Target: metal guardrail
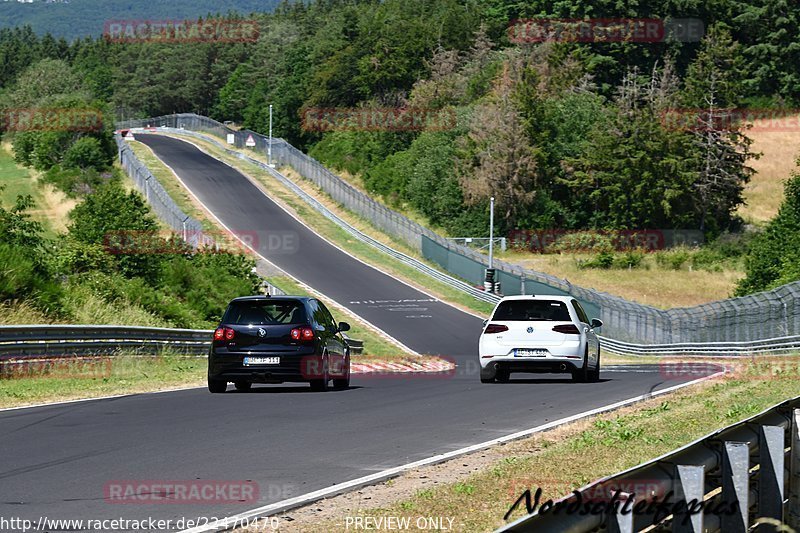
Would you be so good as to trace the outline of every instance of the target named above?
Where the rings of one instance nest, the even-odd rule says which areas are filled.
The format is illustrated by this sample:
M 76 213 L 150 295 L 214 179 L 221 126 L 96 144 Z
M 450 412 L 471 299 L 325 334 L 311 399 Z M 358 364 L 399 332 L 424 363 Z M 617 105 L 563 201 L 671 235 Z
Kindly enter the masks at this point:
M 583 533 L 601 528 L 622 533 L 652 529 L 662 531 L 669 528 L 675 531 L 742 533 L 749 531 L 754 519 L 768 519 L 797 528 L 800 523 L 800 397 L 779 404 L 755 416 L 712 433 L 679 449 L 620 473 L 600 479 L 545 507 L 545 501 L 528 515 L 500 528 L 499 532 L 560 532 Z M 535 494 L 528 490 L 514 503 L 523 509 L 535 507 Z M 773 525 L 758 531 L 779 531 Z
M 739 357 L 763 354 L 774 354 L 800 352 L 800 335 L 747 342 L 682 343 L 664 344 L 638 344 L 624 342 L 601 336 L 600 342 L 603 349 L 620 355 L 640 356 L 647 355 L 711 356 L 720 357 Z
M 93 325 L 14 325 L 12 326 L 0 326 L 0 361 L 17 358 L 46 357 L 57 357 L 106 353 L 112 353 L 124 349 L 140 352 L 155 353 L 165 348 L 188 355 L 206 355 L 210 347 L 213 330 L 176 329 L 133 326 Z M 352 354 L 357 355 L 363 353 L 363 341 L 344 336 Z
M 0 326 L 0 358 L 5 359 L 12 357 L 58 356 L 99 353 L 110 353 L 124 348 L 128 349 L 152 351 L 166 348 L 188 354 L 201 355 L 208 351 L 213 330 L 201 330 L 101 325 L 14 325 L 12 326 Z
M 479 289 L 454 277 L 439 271 L 416 259 L 402 253 L 374 239 L 352 226 L 332 212 L 288 178 L 275 169 L 260 161 L 238 151 L 230 149 L 213 137 L 195 132 L 173 128 L 163 127 L 153 131 L 135 129 L 135 134 L 156 134 L 160 132 L 182 135 L 197 138 L 214 145 L 226 153 L 256 166 L 268 172 L 308 204 L 355 238 L 379 250 L 426 275 L 485 302 L 496 303 L 500 301 L 500 296 Z

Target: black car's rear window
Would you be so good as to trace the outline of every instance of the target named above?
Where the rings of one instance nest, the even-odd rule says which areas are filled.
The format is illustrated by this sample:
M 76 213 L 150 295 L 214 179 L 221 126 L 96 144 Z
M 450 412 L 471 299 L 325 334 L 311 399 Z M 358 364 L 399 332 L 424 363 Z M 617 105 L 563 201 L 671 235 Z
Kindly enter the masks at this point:
M 545 300 L 509 300 L 500 303 L 493 317 L 493 320 L 502 321 L 572 321 L 565 302 Z
M 308 322 L 304 306 L 302 302 L 294 300 L 276 300 L 274 301 L 244 301 L 231 303 L 224 316 L 222 322 L 229 324 L 273 325 L 278 324 L 302 324 Z

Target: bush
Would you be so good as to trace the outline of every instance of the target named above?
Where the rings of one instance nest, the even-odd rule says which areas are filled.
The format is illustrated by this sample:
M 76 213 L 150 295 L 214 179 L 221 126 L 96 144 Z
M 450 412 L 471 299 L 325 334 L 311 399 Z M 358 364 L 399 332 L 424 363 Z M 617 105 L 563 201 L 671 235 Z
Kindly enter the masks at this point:
M 590 268 L 608 269 L 612 267 L 614 263 L 614 254 L 609 251 L 602 251 L 593 258 L 585 261 L 578 260 L 578 267 L 583 269 Z
M 660 251 L 655 253 L 656 263 L 663 268 L 666 268 L 679 271 L 690 258 L 691 254 L 686 248 L 676 248 L 675 249 Z
M 102 148 L 99 139 L 92 137 L 82 137 L 73 143 L 66 151 L 63 158 L 63 165 L 68 168 L 72 168 L 101 170 L 107 168 L 111 163 L 107 155 Z
M 157 285 L 160 272 L 161 256 L 151 252 L 160 245 L 153 246 L 153 242 L 158 240 L 158 226 L 143 198 L 136 192 L 126 192 L 118 180 L 114 179 L 101 185 L 70 213 L 72 223 L 69 227 L 69 236 L 76 241 L 88 244 L 103 245 L 111 240 L 125 242 L 132 239 L 134 243 L 134 249 L 129 248 L 123 253 L 118 253 L 113 256 L 120 271 L 128 277 L 141 277 L 153 284 Z M 137 252 L 135 245 L 141 242 L 149 243 L 141 251 Z
M 614 249 L 612 238 L 607 235 L 594 231 L 578 231 L 566 233 L 558 237 L 555 242 L 549 247 L 547 251 L 563 253 L 586 253 L 584 252 L 603 254 L 605 253 L 610 254 Z
M 613 262 L 613 268 L 628 269 L 639 268 L 643 263 L 645 256 L 644 252 L 637 250 L 630 250 L 615 256 Z
M 42 310 L 57 313 L 59 309 L 59 302 L 61 291 L 57 283 L 52 280 L 47 270 L 31 252 L 31 250 L 21 246 L 7 243 L 0 243 L 0 301 L 7 301 L 28 300 Z
M 110 172 L 99 172 L 92 168 L 87 169 L 69 168 L 64 168 L 57 164 L 42 175 L 42 182 L 51 184 L 72 198 L 89 194 L 95 190 L 101 185 L 112 178 L 113 174 Z
M 785 198 L 777 215 L 769 223 L 764 232 L 754 239 L 747 260 L 747 276 L 739 282 L 735 295 L 740 296 L 773 288 L 800 279 L 800 269 L 796 266 L 800 259 L 800 174 L 795 174 L 785 184 Z

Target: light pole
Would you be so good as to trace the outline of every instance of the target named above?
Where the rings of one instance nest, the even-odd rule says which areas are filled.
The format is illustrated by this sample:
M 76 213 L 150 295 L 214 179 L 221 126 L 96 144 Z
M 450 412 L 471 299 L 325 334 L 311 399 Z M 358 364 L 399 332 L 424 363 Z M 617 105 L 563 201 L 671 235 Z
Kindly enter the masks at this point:
M 495 272 L 493 266 L 493 242 L 494 220 L 494 198 L 493 195 L 490 199 L 490 226 L 489 249 L 489 263 L 485 273 L 484 288 L 486 292 L 496 293 Z
M 268 166 L 273 168 L 272 157 L 272 138 L 273 132 L 272 134 L 273 122 L 273 106 L 271 103 L 269 106 L 269 132 L 268 155 Z
M 493 241 L 494 219 L 494 206 L 495 198 L 492 196 L 490 199 L 490 231 L 489 254 L 489 268 L 492 269 L 493 267 Z

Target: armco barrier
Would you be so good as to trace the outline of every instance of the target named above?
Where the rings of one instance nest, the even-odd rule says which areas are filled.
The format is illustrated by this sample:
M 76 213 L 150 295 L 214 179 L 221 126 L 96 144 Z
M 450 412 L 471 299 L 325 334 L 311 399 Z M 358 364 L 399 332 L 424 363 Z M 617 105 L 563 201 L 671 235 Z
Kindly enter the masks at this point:
M 14 325 L 0 327 L 0 361 L 11 358 L 47 356 L 52 357 L 106 353 L 112 353 L 122 349 L 133 351 L 151 353 L 167 348 L 171 351 L 194 355 L 206 355 L 210 347 L 213 330 L 177 329 L 133 326 L 95 325 Z M 363 351 L 363 341 L 344 336 L 352 354 L 357 355 Z
M 800 397 L 777 405 L 751 418 L 712 433 L 679 449 L 620 473 L 596 481 L 553 503 L 555 507 L 531 509 L 531 513 L 499 529 L 500 532 L 568 532 L 579 533 L 601 530 L 624 532 L 647 530 L 663 531 L 670 527 L 672 531 L 743 533 L 749 531 L 755 519 L 768 519 L 798 528 L 800 513 Z M 516 502 L 523 511 L 526 507 L 524 492 Z M 780 531 L 773 526 L 768 526 L 762 531 Z M 529 487 L 530 495 L 536 491 L 536 487 Z
M 603 334 L 618 340 L 633 343 L 656 343 L 660 344 L 729 341 L 741 342 L 795 335 L 800 335 L 800 281 L 770 291 L 701 305 L 695 307 L 664 310 L 626 300 L 591 289 L 582 288 L 551 275 L 526 269 L 495 259 L 494 266 L 498 269 L 503 293 L 520 294 L 524 283 L 527 292 L 532 292 L 528 287 L 538 282 L 540 292 L 547 290 L 563 291 L 575 297 L 591 310 L 597 309 L 604 323 Z M 282 140 L 272 139 L 272 153 L 277 164 L 289 166 L 316 184 L 343 206 L 368 220 L 375 226 L 386 233 L 402 239 L 425 254 L 426 258 L 433 261 L 470 284 L 476 284 L 475 271 L 488 264 L 488 258 L 477 251 L 457 245 L 375 201 L 331 172 L 318 162 Z M 268 138 L 248 130 L 235 131 L 212 119 L 193 114 L 176 114 L 120 123 L 119 127 L 165 126 L 210 134 L 223 139 L 232 134 L 236 148 L 244 148 L 247 137 L 252 136 L 256 143 L 254 150 L 265 154 L 269 143 Z M 450 270 L 466 259 L 474 263 L 462 268 L 471 272 L 468 276 Z M 423 250 L 424 237 L 429 240 L 427 248 Z
M 15 325 L 11 326 L 0 326 L 0 358 L 18 357 L 57 356 L 114 352 L 123 349 L 152 352 L 167 348 L 173 351 L 187 354 L 200 355 L 208 353 L 212 331 L 206 330 L 177 329 L 127 326 L 90 325 Z

